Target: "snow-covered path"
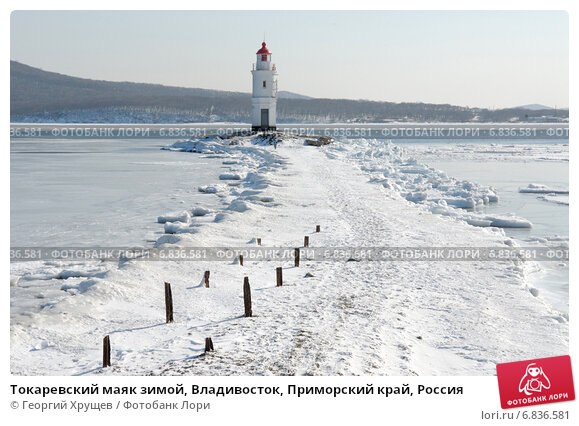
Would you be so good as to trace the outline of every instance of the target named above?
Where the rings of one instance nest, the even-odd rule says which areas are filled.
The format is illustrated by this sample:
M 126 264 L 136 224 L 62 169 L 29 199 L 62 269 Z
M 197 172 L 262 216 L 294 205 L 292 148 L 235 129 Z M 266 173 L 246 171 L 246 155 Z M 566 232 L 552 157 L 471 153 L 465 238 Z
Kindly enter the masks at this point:
M 227 261 L 126 262 L 99 273 L 78 284 L 77 293 L 12 326 L 12 371 L 17 374 L 317 375 L 495 375 L 495 363 L 568 353 L 568 321 L 530 293 L 524 282 L 523 267 L 512 262 L 332 260 L 323 262 L 304 259 L 298 269 L 289 261 L 246 261 L 243 267 Z M 476 228 L 454 218 L 434 215 L 425 207 L 410 202 L 386 187 L 370 182 L 372 176 L 332 148 L 316 148 L 290 143 L 272 147 L 246 147 L 253 157 L 247 161 L 239 157 L 222 163 L 252 166 L 233 196 L 223 198 L 225 204 L 248 207 L 231 209 L 218 220 L 203 222 L 194 232 L 166 236 L 181 247 L 256 247 L 253 238 L 261 237 L 264 247 L 300 247 L 306 234 L 310 236 L 310 247 L 507 247 L 505 233 L 495 228 Z M 176 323 L 163 325 L 162 282 L 172 282 Z M 104 334 L 111 334 L 113 369 L 100 370 L 100 343 Z M 254 318 L 244 318 L 241 284 L 245 275 L 251 281 Z M 204 337 L 212 337 L 216 351 L 203 356 Z M 284 286 L 275 287 L 275 268 L 283 265 Z M 211 270 L 211 288 L 197 285 L 205 270 Z M 321 225 L 322 233 L 314 233 L 315 225 Z

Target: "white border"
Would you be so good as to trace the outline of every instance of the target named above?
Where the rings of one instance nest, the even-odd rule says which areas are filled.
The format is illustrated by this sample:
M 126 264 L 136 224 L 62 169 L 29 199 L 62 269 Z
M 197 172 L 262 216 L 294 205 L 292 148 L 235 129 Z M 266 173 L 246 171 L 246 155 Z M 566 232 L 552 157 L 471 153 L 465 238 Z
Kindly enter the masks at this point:
M 326 424 L 388 423 L 392 422 L 459 425 L 490 422 L 481 420 L 481 411 L 502 413 L 495 377 L 335 377 L 293 378 L 167 377 L 118 377 L 60 378 L 12 377 L 9 372 L 9 297 L 5 298 L 2 311 L 5 324 L 3 328 L 2 375 L 5 395 L 1 402 L 3 424 L 30 424 L 36 421 L 46 424 L 97 424 L 107 420 L 113 424 L 125 423 L 127 416 L 148 416 L 159 422 L 159 416 L 172 416 L 169 421 L 212 422 L 217 425 L 228 423 L 243 424 L 295 424 L 300 421 L 307 425 L 322 421 Z M 420 384 L 431 386 L 447 385 L 464 387 L 466 394 L 452 397 L 390 397 L 366 396 L 337 398 L 322 396 L 313 397 L 253 398 L 234 397 L 206 398 L 196 397 L 176 398 L 175 402 L 185 399 L 211 403 L 212 409 L 206 414 L 166 410 L 157 412 L 135 411 L 131 412 L 93 413 L 50 412 L 32 414 L 10 409 L 9 403 L 14 399 L 10 391 L 10 383 L 25 386 L 91 385 L 93 383 L 116 386 L 171 386 L 182 382 L 188 391 L 191 384 L 214 386 L 265 386 L 269 385 L 285 387 L 289 383 L 301 386 L 340 386 L 373 384 L 377 386 L 397 386 L 408 383 L 414 388 Z M 577 62 L 579 13 L 575 1 L 504 1 L 491 0 L 483 2 L 445 1 L 431 2 L 421 1 L 389 2 L 363 1 L 328 5 L 335 10 L 369 9 L 414 10 L 432 10 L 435 5 L 438 10 L 565 10 L 569 11 L 570 45 L 570 111 L 577 111 L 577 85 L 574 76 L 578 75 Z M 136 10 L 194 9 L 203 10 L 238 9 L 242 4 L 233 2 L 199 2 L 183 1 L 161 2 L 135 2 L 106 0 L 90 4 L 67 1 L 53 1 L 49 4 L 41 1 L 5 2 L 2 19 L 3 49 L 10 50 L 10 11 L 16 9 L 73 9 Z M 262 1 L 243 2 L 242 8 L 252 10 L 310 10 L 325 9 L 328 3 L 298 0 L 290 3 L 278 3 Z M 570 268 L 570 354 L 573 363 L 577 350 L 577 328 L 574 324 L 578 284 L 575 257 L 571 256 Z M 575 120 L 570 121 L 570 156 L 572 163 L 570 180 L 571 194 L 570 217 L 577 218 L 574 192 L 577 187 L 577 169 L 573 167 L 577 157 L 577 150 L 574 146 L 576 131 Z M 9 181 L 10 177 L 9 145 L 6 140 L 2 158 L 2 192 L 5 200 L 10 197 Z M 573 420 L 577 414 L 577 401 L 530 407 L 522 411 L 568 410 Z M 7 280 L 9 273 L 9 237 L 5 237 L 1 252 L 3 277 Z M 6 64 L 3 70 L 4 94 L 4 117 L 9 117 L 9 72 Z M 570 241 L 575 242 L 577 237 L 577 225 L 570 219 Z M 94 396 L 86 400 L 96 402 L 104 397 Z M 579 372 L 579 361 L 575 361 L 575 369 Z M 151 399 L 135 397 L 134 401 Z M 2 222 L 9 226 L 7 216 Z M 512 425 L 518 421 L 506 421 Z M 514 413 L 521 410 L 507 410 Z M 555 424 L 568 423 L 560 421 Z

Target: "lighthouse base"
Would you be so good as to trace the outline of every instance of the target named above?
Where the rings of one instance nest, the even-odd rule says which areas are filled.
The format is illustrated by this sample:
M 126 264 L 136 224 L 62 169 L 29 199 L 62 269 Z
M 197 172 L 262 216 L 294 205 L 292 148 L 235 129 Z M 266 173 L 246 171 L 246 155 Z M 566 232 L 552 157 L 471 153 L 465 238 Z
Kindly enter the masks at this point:
M 253 132 L 266 131 L 275 131 L 277 130 L 275 126 L 270 126 L 266 127 L 260 126 L 252 126 L 252 130 Z
M 262 130 L 266 131 L 268 130 L 276 130 L 276 99 L 273 97 L 252 97 L 252 117 L 251 122 L 252 130 L 257 131 Z

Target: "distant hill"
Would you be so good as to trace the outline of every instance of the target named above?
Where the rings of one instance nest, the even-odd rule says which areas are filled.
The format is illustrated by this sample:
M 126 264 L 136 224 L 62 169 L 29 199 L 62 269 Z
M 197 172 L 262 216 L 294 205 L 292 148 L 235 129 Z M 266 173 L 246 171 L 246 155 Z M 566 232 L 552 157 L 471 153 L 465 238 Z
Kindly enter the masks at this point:
M 277 95 L 279 99 L 314 99 L 311 97 L 307 96 L 287 91 L 278 91 Z
M 12 60 L 10 64 L 11 106 L 11 122 L 104 122 L 167 123 L 224 121 L 249 123 L 251 110 L 251 97 L 249 93 L 178 87 L 141 83 L 104 81 L 79 78 L 42 70 Z M 378 102 L 362 100 L 332 99 L 314 98 L 286 91 L 279 91 L 277 116 L 280 123 L 305 122 L 346 122 L 355 123 L 400 121 L 441 122 L 493 122 L 539 120 L 543 115 L 568 120 L 569 112 L 564 110 L 534 110 L 519 108 L 496 110 L 463 107 L 444 104 Z
M 539 104 L 528 104 L 530 105 L 526 105 L 515 107 L 519 109 L 532 110 L 534 111 L 539 110 L 550 110 L 554 108 Z
M 237 108 L 242 112 L 250 103 L 249 95 L 244 93 L 191 88 L 174 87 L 160 85 L 125 82 L 113 82 L 72 77 L 35 68 L 11 60 L 11 115 L 17 115 L 41 113 L 52 113 L 79 110 L 113 108 L 133 108 L 162 107 L 172 109 L 193 109 L 200 110 L 227 105 L 228 110 Z

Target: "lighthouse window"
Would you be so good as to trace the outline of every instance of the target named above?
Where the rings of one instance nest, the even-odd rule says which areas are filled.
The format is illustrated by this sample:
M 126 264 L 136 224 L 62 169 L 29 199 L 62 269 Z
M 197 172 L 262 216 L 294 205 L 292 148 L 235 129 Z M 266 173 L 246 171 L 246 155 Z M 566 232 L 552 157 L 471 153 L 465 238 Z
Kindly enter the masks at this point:
M 266 81 L 263 81 L 263 88 L 267 87 L 266 86 Z
M 261 61 L 267 61 L 267 54 L 263 54 L 262 56 L 261 54 Z

